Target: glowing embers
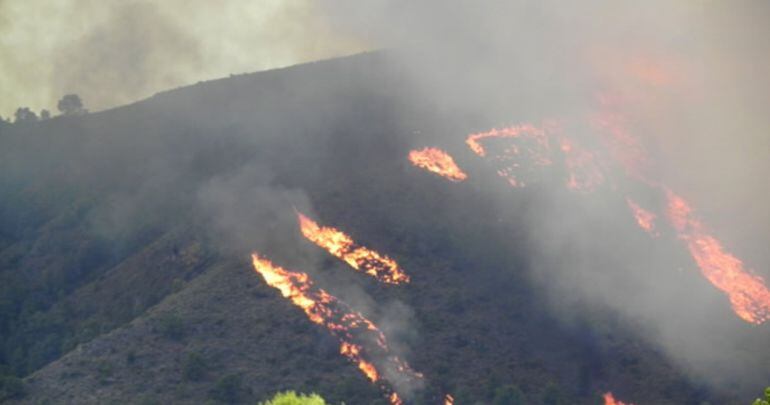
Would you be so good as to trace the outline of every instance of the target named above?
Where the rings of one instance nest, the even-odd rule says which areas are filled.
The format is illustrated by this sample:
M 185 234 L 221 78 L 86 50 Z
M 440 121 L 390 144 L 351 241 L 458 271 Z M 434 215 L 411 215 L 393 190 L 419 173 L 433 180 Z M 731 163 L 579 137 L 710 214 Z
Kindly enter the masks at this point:
M 461 168 L 456 164 L 452 156 L 441 150 L 436 148 L 425 148 L 421 150 L 412 150 L 409 154 L 409 159 L 414 166 L 424 169 L 454 182 L 459 182 L 467 179 L 467 174 L 463 172 Z
M 498 175 L 504 178 L 512 187 L 524 187 L 530 183 L 536 182 L 541 173 L 541 168 L 552 164 L 549 136 L 546 130 L 529 124 L 518 125 L 469 135 L 466 142 L 470 149 L 480 157 L 485 157 L 498 163 L 499 167 L 497 171 Z
M 679 237 L 687 244 L 690 253 L 703 274 L 713 285 L 727 294 L 735 313 L 746 322 L 760 324 L 770 319 L 770 294 L 761 277 L 754 275 L 744 267 L 742 261 L 724 250 L 719 240 L 709 234 L 702 223 L 692 215 L 692 210 L 685 200 L 671 191 L 666 189 L 668 204 L 668 216 Z
M 621 401 L 617 400 L 616 400 L 611 392 L 608 392 L 603 395 L 604 400 L 604 405 L 634 405 L 629 403 L 627 404 Z
M 268 285 L 279 290 L 282 295 L 302 310 L 312 322 L 322 326 L 331 332 L 340 342 L 340 353 L 358 366 L 369 380 L 379 385 L 394 405 L 402 403 L 399 397 L 383 380 L 382 370 L 386 369 L 390 373 L 397 373 L 397 378 L 405 380 L 418 380 L 423 378 L 421 374 L 414 371 L 403 360 L 391 354 L 385 335 L 370 321 L 361 314 L 353 310 L 344 303 L 322 289 L 315 287 L 306 273 L 290 271 L 276 265 L 253 252 L 252 259 L 254 268 L 265 280 Z M 379 366 L 375 365 L 373 358 L 378 359 Z
M 347 263 L 352 267 L 369 275 L 384 283 L 395 284 L 407 283 L 410 279 L 393 259 L 355 243 L 351 237 L 336 229 L 329 227 L 322 227 L 312 220 L 301 213 L 297 213 L 298 219 L 302 234 L 311 241 Z
M 626 197 L 626 201 L 639 227 L 651 236 L 656 237 L 660 235 L 656 228 L 655 222 L 657 217 L 654 213 L 644 209 L 631 199 Z
M 567 172 L 567 186 L 570 190 L 584 192 L 592 192 L 605 182 L 605 177 L 599 163 L 596 153 L 590 151 L 582 147 L 572 140 L 562 135 L 559 140 L 560 148 L 564 158 L 564 165 Z

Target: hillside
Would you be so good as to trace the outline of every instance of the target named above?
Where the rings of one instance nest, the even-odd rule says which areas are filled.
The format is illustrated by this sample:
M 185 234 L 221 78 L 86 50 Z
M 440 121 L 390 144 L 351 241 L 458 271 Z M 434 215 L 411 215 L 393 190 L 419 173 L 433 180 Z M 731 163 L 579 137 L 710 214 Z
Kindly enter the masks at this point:
M 0 305 L 2 336 L 0 360 L 7 373 L 24 378 L 27 392 L 20 403 L 201 403 L 207 400 L 253 404 L 283 389 L 317 392 L 334 403 L 385 403 L 380 391 L 339 354 L 337 342 L 264 282 L 251 266 L 248 255 L 255 250 L 286 268 L 306 272 L 322 287 L 383 328 L 395 350 L 426 378 L 408 402 L 432 404 L 451 392 L 459 403 L 489 403 L 507 392 L 520 390 L 525 403 L 599 403 L 604 391 L 636 404 L 744 403 L 764 381 L 766 371 L 744 380 L 742 371 L 768 360 L 762 348 L 770 334 L 766 326 L 748 326 L 733 317 L 724 298 L 694 272 L 671 273 L 668 266 L 650 266 L 639 283 L 640 263 L 658 248 L 627 219 L 624 199 L 603 191 L 591 198 L 538 186 L 521 191 L 474 179 L 495 179 L 494 169 L 477 162 L 462 142 L 466 134 L 511 120 L 512 111 L 497 111 L 483 117 L 462 116 L 425 93 L 387 53 L 373 53 L 207 82 L 166 92 L 132 105 L 78 117 L 60 117 L 29 126 L 16 126 L 0 134 Z M 736 345 L 747 358 L 708 358 L 723 365 L 722 381 L 703 379 L 654 342 L 644 325 L 646 313 L 621 313 L 579 294 L 558 294 L 574 288 L 562 271 L 541 273 L 544 268 L 569 266 L 585 255 L 595 258 L 591 273 L 574 273 L 575 279 L 593 277 L 632 303 L 654 295 L 673 317 L 717 336 L 726 329 L 739 331 Z M 294 208 L 354 236 L 356 240 L 394 258 L 413 280 L 407 285 L 389 286 L 357 273 L 306 240 L 298 231 Z M 406 158 L 410 149 L 434 144 L 450 152 L 469 173 L 468 182 L 453 184 L 411 166 Z M 543 260 L 535 239 L 555 237 L 564 223 L 586 225 L 585 237 L 600 244 L 557 244 L 551 252 L 562 260 Z M 661 277 L 689 290 L 662 287 L 653 294 L 646 288 Z M 685 253 L 666 247 L 677 266 L 693 267 Z M 706 309 L 687 298 L 696 292 L 710 298 Z M 530 231 L 533 223 L 549 223 L 554 227 Z M 456 98 L 463 98 L 464 83 L 458 85 Z M 522 102 L 522 112 L 538 108 Z

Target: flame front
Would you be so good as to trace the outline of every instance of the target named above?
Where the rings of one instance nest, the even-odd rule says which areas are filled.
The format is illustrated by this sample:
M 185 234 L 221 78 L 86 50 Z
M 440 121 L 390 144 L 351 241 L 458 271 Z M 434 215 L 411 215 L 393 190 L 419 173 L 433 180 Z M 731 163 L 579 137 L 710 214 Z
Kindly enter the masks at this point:
M 667 201 L 667 216 L 680 239 L 686 243 L 689 253 L 708 281 L 717 288 L 727 294 L 734 312 L 742 319 L 753 324 L 760 324 L 770 319 L 770 294 L 762 278 L 754 275 L 745 268 L 741 260 L 726 251 L 719 240 L 708 232 L 703 224 L 693 215 L 693 211 L 688 202 L 650 175 L 652 163 L 643 145 L 628 129 L 628 120 L 618 110 L 623 104 L 623 99 L 609 94 L 601 94 L 598 98 L 602 111 L 596 116 L 594 123 L 601 133 L 613 158 L 622 166 L 629 177 L 647 185 L 652 189 L 661 192 Z M 641 219 L 632 205 L 633 211 L 640 226 L 644 229 L 650 215 L 642 213 Z
M 304 237 L 326 250 L 331 254 L 344 261 L 352 267 L 369 275 L 384 283 L 395 284 L 408 283 L 410 279 L 393 259 L 355 243 L 351 237 L 334 228 L 321 226 L 303 214 L 297 213 L 300 228 Z
M 466 143 L 470 149 L 480 157 L 486 157 L 498 163 L 500 167 L 497 171 L 498 175 L 505 179 L 512 187 L 525 187 L 530 183 L 535 182 L 538 174 L 537 167 L 548 166 L 552 164 L 549 137 L 545 128 L 540 128 L 530 124 L 507 127 L 473 134 L 467 136 Z M 482 140 L 487 141 L 495 140 L 499 142 L 507 139 L 509 143 L 499 144 L 494 155 L 487 156 L 488 152 L 486 147 L 481 142 Z
M 421 379 L 422 375 L 412 370 L 406 362 L 391 354 L 384 334 L 370 321 L 358 312 L 352 310 L 344 303 L 320 288 L 316 288 L 306 273 L 290 271 L 275 265 L 270 261 L 253 252 L 252 260 L 255 271 L 260 274 L 268 285 L 279 290 L 281 294 L 304 312 L 311 321 L 328 329 L 340 342 L 340 353 L 356 365 L 370 381 L 379 385 L 386 393 L 392 404 L 402 404 L 399 396 L 383 382 L 382 374 L 369 358 L 375 351 L 378 358 L 384 358 L 385 366 L 400 373 L 400 378 L 411 380 Z M 376 346 L 368 350 L 355 341 L 374 341 Z
M 409 159 L 414 166 L 422 168 L 454 182 L 459 182 L 467 179 L 467 174 L 463 172 L 461 168 L 456 164 L 452 156 L 441 150 L 436 148 L 425 148 L 421 150 L 413 150 L 408 154 Z
M 603 395 L 604 400 L 604 405 L 634 405 L 630 403 L 628 404 L 618 400 L 616 400 L 611 392 L 608 392 Z
M 724 250 L 720 242 L 706 231 L 704 225 L 692 215 L 692 210 L 688 204 L 683 198 L 668 190 L 667 194 L 668 202 L 668 216 L 679 236 L 687 245 L 690 253 L 704 275 L 713 285 L 727 294 L 735 313 L 749 323 L 760 324 L 770 319 L 770 294 L 762 278 L 754 275 L 744 267 L 742 261 Z
M 643 230 L 652 236 L 656 237 L 660 235 L 659 234 L 655 226 L 656 215 L 650 211 L 646 210 L 640 206 L 630 198 L 626 198 L 627 203 L 632 212 L 637 223 Z

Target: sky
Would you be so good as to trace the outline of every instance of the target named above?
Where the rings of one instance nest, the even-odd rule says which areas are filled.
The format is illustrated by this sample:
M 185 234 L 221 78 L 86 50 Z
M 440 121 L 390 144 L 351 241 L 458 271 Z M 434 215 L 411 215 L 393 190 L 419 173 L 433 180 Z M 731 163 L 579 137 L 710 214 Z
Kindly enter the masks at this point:
M 0 87 L 4 96 L 0 99 L 0 116 L 7 118 L 21 105 L 36 111 L 47 109 L 55 113 L 57 101 L 65 94 L 77 93 L 92 112 L 144 99 L 159 91 L 235 74 L 251 72 L 360 52 L 366 48 L 361 41 L 337 34 L 327 18 L 316 10 L 312 0 L 227 0 L 214 3 L 201 0 L 0 0 Z

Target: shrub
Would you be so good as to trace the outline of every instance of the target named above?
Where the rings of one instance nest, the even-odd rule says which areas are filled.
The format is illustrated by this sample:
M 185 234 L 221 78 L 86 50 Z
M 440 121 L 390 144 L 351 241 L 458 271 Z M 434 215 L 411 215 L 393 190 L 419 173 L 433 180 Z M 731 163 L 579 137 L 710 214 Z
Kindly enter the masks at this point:
M 183 320 L 179 317 L 173 314 L 169 314 L 164 316 L 160 318 L 158 326 L 160 334 L 165 337 L 174 340 L 180 340 L 184 337 L 185 329 Z
M 240 376 L 231 374 L 218 379 L 214 386 L 209 392 L 209 396 L 215 400 L 227 403 L 233 403 L 237 402 L 242 390 L 242 382 Z
M 185 380 L 192 381 L 198 381 L 202 379 L 205 375 L 207 371 L 207 365 L 205 361 L 202 356 L 198 353 L 189 353 L 184 361 L 182 371 L 182 375 Z
M 764 399 L 762 399 L 758 398 L 754 400 L 753 405 L 770 405 L 770 387 L 766 387 L 764 391 Z
M 265 402 L 261 402 L 260 405 L 325 405 L 326 403 L 322 397 L 314 393 L 306 395 L 304 394 L 298 394 L 293 391 L 288 391 L 276 394 L 272 399 Z

